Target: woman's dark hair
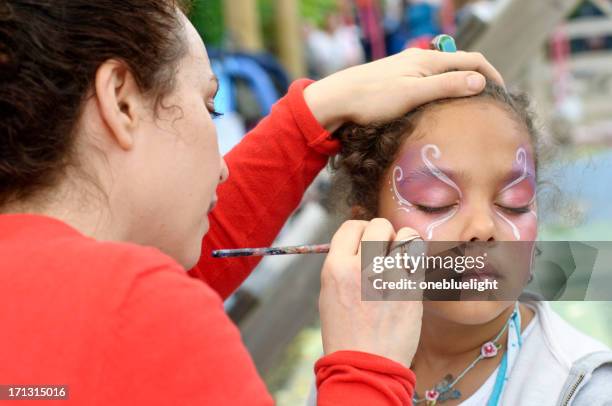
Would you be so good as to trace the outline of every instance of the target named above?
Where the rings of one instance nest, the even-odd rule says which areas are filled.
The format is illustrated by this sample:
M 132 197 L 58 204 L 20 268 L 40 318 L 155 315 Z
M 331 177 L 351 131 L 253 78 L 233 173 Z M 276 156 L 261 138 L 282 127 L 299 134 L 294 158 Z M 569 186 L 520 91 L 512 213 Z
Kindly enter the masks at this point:
M 157 106 L 163 97 L 173 89 L 175 73 L 181 56 L 187 51 L 178 10 L 183 4 L 170 0 L 0 0 L 0 208 L 9 201 L 26 199 L 44 188 L 55 184 L 63 170 L 71 163 L 75 129 L 85 98 L 91 93 L 96 71 L 103 62 L 110 59 L 120 60 L 127 64 L 141 89 L 154 97 Z
M 342 149 L 339 155 L 332 159 L 331 166 L 336 172 L 333 179 L 332 200 L 344 203 L 351 209 L 350 218 L 368 220 L 378 216 L 379 192 L 382 180 L 390 166 L 395 160 L 401 146 L 407 138 L 412 135 L 424 113 L 434 107 L 467 99 L 489 99 L 507 110 L 512 117 L 529 133 L 534 146 L 537 165 L 539 135 L 535 123 L 534 116 L 530 109 L 528 98 L 523 94 L 510 93 L 500 86 L 488 81 L 482 93 L 467 98 L 443 99 L 426 104 L 393 121 L 362 126 L 352 124 L 342 127 L 333 134 L 341 141 Z

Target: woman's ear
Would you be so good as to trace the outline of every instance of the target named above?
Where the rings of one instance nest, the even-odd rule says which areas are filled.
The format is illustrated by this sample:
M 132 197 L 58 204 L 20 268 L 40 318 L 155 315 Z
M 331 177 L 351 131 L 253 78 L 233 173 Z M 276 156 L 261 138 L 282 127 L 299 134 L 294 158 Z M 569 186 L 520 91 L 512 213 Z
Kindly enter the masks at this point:
M 122 148 L 126 150 L 131 149 L 134 143 L 136 129 L 138 125 L 140 112 L 144 111 L 144 99 L 141 91 L 129 67 L 124 62 L 110 59 L 104 62 L 98 69 L 95 76 L 95 98 L 103 121 L 109 129 L 114 141 Z

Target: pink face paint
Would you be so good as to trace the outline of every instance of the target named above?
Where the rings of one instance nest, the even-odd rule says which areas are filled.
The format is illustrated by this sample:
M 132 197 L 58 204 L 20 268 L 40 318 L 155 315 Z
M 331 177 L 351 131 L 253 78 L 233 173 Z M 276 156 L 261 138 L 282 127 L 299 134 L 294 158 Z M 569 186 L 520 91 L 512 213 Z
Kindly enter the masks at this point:
M 427 144 L 421 148 L 420 154 L 421 160 L 425 166 L 426 174 L 419 170 L 412 172 L 410 177 L 405 177 L 402 166 L 396 165 L 393 170 L 391 190 L 394 194 L 393 198 L 399 204 L 397 210 L 409 213 L 413 211 L 416 201 L 419 205 L 437 207 L 443 207 L 451 205 L 461 198 L 462 194 L 457 184 L 453 181 L 431 161 L 427 154 L 431 151 L 433 158 L 438 159 L 442 156 L 439 147 L 432 144 Z M 458 212 L 458 208 L 453 208 L 447 213 L 424 225 L 426 239 L 432 239 L 434 230 L 441 225 L 447 222 Z M 407 191 L 410 196 L 410 200 L 405 198 L 400 189 Z M 405 183 L 405 187 L 397 187 Z
M 432 163 L 427 156 L 428 151 L 433 151 L 432 155 L 435 159 L 439 159 L 441 157 L 441 153 L 439 147 L 432 144 L 428 144 L 423 147 L 421 151 L 421 156 L 422 160 L 434 176 L 451 187 L 456 190 L 460 197 L 462 197 L 461 191 L 455 182 L 454 182 Z
M 529 239 L 535 238 L 535 230 L 537 226 L 533 220 L 537 220 L 537 215 L 533 207 L 536 198 L 535 189 L 535 181 L 533 160 L 529 158 L 527 152 L 522 146 L 517 149 L 513 172 L 518 171 L 518 176 L 501 189 L 495 211 L 496 215 L 504 221 L 510 228 L 516 241 L 522 239 L 521 229 L 524 229 Z M 509 214 L 504 214 L 502 207 L 506 207 L 509 213 L 514 208 L 530 207 L 530 210 L 526 213 L 514 214 L 512 220 Z M 524 220 L 524 214 L 529 214 L 534 217 L 530 220 Z
M 443 155 L 437 145 L 429 144 L 419 148 L 409 149 L 393 169 L 389 182 L 389 189 L 397 206 L 396 212 L 402 212 L 402 217 L 392 220 L 396 226 L 409 226 L 417 229 L 424 238 L 430 240 L 434 237 L 434 233 L 441 225 L 449 223 L 464 206 L 464 194 L 453 179 L 453 175 L 437 166 L 434 161 Z M 507 227 L 516 240 L 534 240 L 537 235 L 537 215 L 535 211 L 536 190 L 535 185 L 535 166 L 533 160 L 524 147 L 518 147 L 512 168 L 495 201 L 491 202 L 492 213 L 503 223 L 500 227 Z M 441 210 L 429 212 L 422 207 Z

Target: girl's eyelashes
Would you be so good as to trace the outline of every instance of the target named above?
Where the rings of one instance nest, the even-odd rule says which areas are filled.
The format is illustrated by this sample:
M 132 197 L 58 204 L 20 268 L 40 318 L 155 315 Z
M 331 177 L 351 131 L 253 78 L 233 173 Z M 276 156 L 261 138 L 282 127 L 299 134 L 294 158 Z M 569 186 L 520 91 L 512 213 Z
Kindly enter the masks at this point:
M 447 211 L 455 207 L 455 204 L 439 207 L 432 207 L 418 204 L 414 204 L 415 207 L 419 210 L 425 213 L 429 214 L 433 214 L 442 213 Z
M 425 213 L 430 214 L 437 214 L 446 212 L 450 210 L 456 206 L 456 204 L 448 205 L 439 207 L 435 207 L 427 206 L 420 204 L 413 204 L 417 209 Z M 509 207 L 503 206 L 498 204 L 497 207 L 507 213 L 517 215 L 529 213 L 531 210 L 531 206 L 517 207 Z
M 497 207 L 506 212 L 510 214 L 525 214 L 530 212 L 531 211 L 531 207 L 530 206 L 516 207 L 508 207 L 501 205 L 498 204 Z

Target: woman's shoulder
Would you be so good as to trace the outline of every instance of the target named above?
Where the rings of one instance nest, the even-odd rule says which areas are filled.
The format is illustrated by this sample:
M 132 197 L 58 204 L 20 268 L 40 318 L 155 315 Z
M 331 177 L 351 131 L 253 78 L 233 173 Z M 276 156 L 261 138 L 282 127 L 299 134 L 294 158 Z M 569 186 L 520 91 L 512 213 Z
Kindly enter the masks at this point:
M 174 260 L 156 249 L 129 243 L 105 241 L 99 241 L 84 235 L 69 225 L 55 218 L 40 215 L 20 214 L 0 215 L 0 250 L 13 255 L 3 256 L 4 261 L 10 261 L 16 266 L 30 268 L 43 265 L 48 268 L 63 269 L 81 268 L 96 269 L 112 269 L 120 267 L 124 270 L 130 270 L 147 269 L 151 267 L 167 267 L 177 270 L 181 268 Z
M 155 248 L 120 242 L 100 241 L 87 237 L 63 222 L 48 217 L 27 215 L 1 215 L 0 220 L 0 265 L 0 269 L 11 269 L 13 272 L 4 272 L 0 278 L 8 285 L 25 285 L 32 292 L 40 291 L 42 295 L 52 288 L 59 295 L 61 291 L 69 292 L 71 297 L 79 298 L 80 305 L 91 303 L 105 304 L 111 307 L 115 306 L 144 281 L 149 285 L 168 283 L 168 279 L 178 279 L 181 286 L 197 283 L 197 289 L 210 294 L 211 290 L 202 282 L 192 280 L 182 266 L 167 255 Z

